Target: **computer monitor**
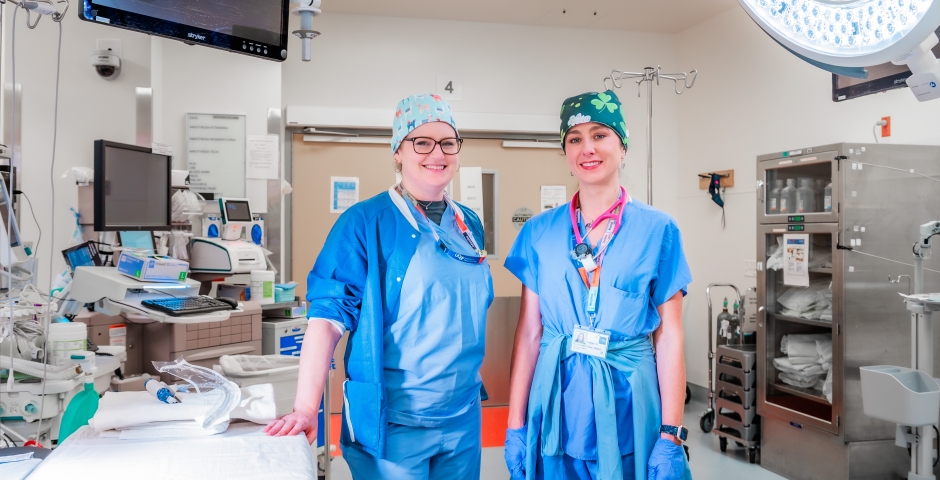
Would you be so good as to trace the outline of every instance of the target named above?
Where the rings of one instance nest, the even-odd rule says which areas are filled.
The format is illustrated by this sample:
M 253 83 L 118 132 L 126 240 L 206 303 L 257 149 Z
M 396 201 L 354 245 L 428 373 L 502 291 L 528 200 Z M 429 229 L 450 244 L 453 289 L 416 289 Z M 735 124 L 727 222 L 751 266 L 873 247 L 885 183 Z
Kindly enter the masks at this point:
M 171 230 L 171 178 L 172 156 L 155 154 L 148 148 L 101 140 L 96 140 L 95 145 L 94 218 L 94 231 L 138 231 Z
M 120 242 L 123 247 L 155 252 L 155 241 L 152 232 L 146 231 L 122 231 L 118 233 Z
M 235 240 L 241 237 L 242 227 L 250 227 L 253 220 L 249 200 L 244 198 L 223 198 L 218 199 L 219 203 L 221 221 L 223 226 L 221 238 L 225 240 Z
M 192 45 L 202 45 L 227 51 L 282 62 L 287 56 L 289 32 L 289 0 L 283 0 L 121 0 L 82 0 L 77 8 L 81 20 L 173 39 Z

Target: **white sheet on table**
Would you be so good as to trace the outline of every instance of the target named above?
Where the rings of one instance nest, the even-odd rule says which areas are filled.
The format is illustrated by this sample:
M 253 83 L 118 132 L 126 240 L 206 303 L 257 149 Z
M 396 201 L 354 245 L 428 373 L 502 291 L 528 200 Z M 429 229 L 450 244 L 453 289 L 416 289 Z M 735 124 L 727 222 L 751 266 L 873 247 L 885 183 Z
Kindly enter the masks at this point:
M 101 438 L 118 438 L 123 440 L 138 439 L 168 439 L 200 437 L 219 434 L 225 432 L 229 426 L 229 421 L 205 428 L 194 420 L 187 421 L 158 422 L 115 430 L 100 431 Z
M 166 480 L 170 478 L 190 478 L 204 480 L 317 480 L 316 461 L 304 435 L 289 437 L 268 437 L 261 432 L 264 427 L 251 423 L 239 423 L 231 425 L 225 433 L 208 437 L 171 440 L 124 440 L 103 438 L 90 427 L 83 427 L 71 436 L 47 458 L 33 473 L 28 480 L 125 480 L 131 478 L 135 480 Z
M 40 459 L 30 459 L 28 460 L 0 464 L 0 479 L 7 480 L 23 480 L 43 461 Z

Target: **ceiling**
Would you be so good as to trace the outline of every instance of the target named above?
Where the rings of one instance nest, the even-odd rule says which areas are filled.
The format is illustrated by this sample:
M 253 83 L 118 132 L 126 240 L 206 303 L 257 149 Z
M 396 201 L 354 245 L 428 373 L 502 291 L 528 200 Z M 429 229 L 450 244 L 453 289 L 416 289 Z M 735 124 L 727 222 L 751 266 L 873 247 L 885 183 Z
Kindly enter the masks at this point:
M 737 0 L 323 0 L 322 7 L 324 14 L 335 13 L 384 16 L 527 25 L 668 33 L 677 33 L 738 5 Z

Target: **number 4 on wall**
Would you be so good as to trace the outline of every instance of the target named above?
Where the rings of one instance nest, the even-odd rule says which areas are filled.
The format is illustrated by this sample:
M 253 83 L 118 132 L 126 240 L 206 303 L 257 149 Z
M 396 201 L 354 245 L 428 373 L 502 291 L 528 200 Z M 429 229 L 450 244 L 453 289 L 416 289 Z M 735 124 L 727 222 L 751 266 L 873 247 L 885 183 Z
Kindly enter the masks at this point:
M 459 76 L 448 74 L 439 74 L 437 77 L 437 93 L 443 98 L 447 100 L 462 100 L 462 84 L 461 79 Z

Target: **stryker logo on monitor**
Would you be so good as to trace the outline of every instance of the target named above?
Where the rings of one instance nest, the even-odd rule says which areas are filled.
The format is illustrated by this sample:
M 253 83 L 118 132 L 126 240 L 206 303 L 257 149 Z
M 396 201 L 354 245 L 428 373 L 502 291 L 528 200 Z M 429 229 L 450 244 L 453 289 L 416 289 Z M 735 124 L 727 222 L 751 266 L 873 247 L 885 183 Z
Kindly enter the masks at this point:
M 187 37 L 193 39 L 200 41 L 205 41 L 206 37 L 206 36 L 202 34 L 198 34 L 190 32 Z

